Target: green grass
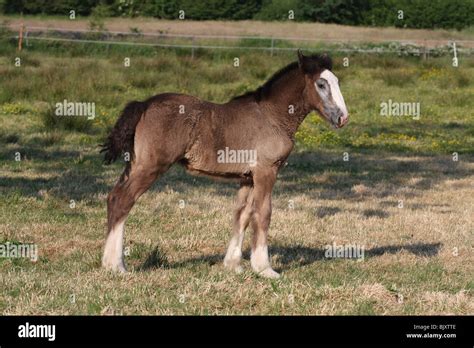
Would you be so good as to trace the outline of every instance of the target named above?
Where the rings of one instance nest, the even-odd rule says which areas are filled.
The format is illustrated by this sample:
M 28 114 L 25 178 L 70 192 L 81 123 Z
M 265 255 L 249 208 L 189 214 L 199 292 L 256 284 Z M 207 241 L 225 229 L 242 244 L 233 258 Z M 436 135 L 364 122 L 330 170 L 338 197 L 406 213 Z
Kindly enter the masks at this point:
M 22 54 L 22 68 L 16 68 L 11 64 L 17 54 L 12 53 L 2 58 L 1 72 L 6 78 L 0 89 L 0 101 L 3 113 L 35 112 L 42 115 L 47 129 L 63 128 L 89 132 L 94 130 L 102 134 L 113 124 L 117 115 L 128 100 L 143 99 L 155 94 L 169 91 L 192 94 L 215 102 L 224 102 L 232 96 L 254 89 L 274 72 L 294 59 L 294 53 L 281 53 L 271 59 L 264 53 L 224 52 L 201 52 L 194 60 L 189 57 L 189 52 L 154 49 L 149 48 L 146 53 L 125 47 L 115 47 L 108 52 L 92 52 L 76 46 L 52 44 L 48 46 L 48 56 L 44 57 L 42 45 Z M 439 58 L 421 62 L 419 58 L 378 57 L 358 55 L 350 57 L 350 67 L 342 67 L 342 56 L 335 56 L 335 72 L 340 77 L 342 88 L 352 116 L 352 127 L 334 133 L 315 115 L 310 115 L 296 138 L 304 149 L 316 148 L 320 145 L 338 148 L 377 149 L 427 153 L 472 152 L 474 131 L 471 118 L 474 70 L 470 65 L 472 58 L 462 58 L 463 64 L 460 68 L 451 68 L 449 58 Z M 92 101 L 96 103 L 98 116 L 92 122 L 81 120 L 55 117 L 46 106 L 63 100 Z M 419 102 L 421 106 L 421 120 L 414 120 L 408 117 L 380 117 L 380 103 L 389 100 L 408 102 Z M 233 57 L 238 54 L 242 65 L 237 68 L 233 67 Z M 131 66 L 126 68 L 122 62 L 125 57 L 131 58 Z M 64 58 L 65 52 L 73 57 Z
M 314 114 L 309 115 L 298 132 L 296 149 L 275 188 L 270 244 L 273 263 L 284 275 L 279 281 L 262 280 L 250 272 L 247 260 L 243 275 L 228 274 L 221 265 L 229 235 L 235 186 L 187 176 L 181 168 L 173 167 L 135 206 L 126 225 L 127 264 L 132 272 L 125 276 L 112 275 L 99 269 L 106 220 L 105 197 L 122 170 L 121 165 L 103 166 L 97 149 L 126 102 L 165 92 L 183 92 L 216 102 L 224 102 L 235 95 L 256 88 L 274 72 L 295 59 L 294 53 L 279 53 L 272 57 L 265 53 L 197 51 L 194 60 L 186 50 L 177 50 L 74 47 L 70 45 L 36 45 L 21 53 L 22 67 L 12 66 L 17 53 L 11 43 L 0 43 L 0 123 L 0 241 L 37 243 L 40 255 L 39 261 L 0 259 L 0 313 L 5 314 L 410 314 L 473 314 L 472 196 L 473 192 L 474 129 L 473 108 L 474 58 L 462 57 L 460 68 L 451 68 L 449 57 L 426 60 L 385 56 L 352 55 L 349 68 L 342 67 L 342 56 L 334 55 L 335 71 L 351 115 L 350 125 L 336 132 Z M 50 105 L 63 100 L 96 102 L 96 118 L 63 125 L 51 115 Z M 324 259 L 324 246 L 333 242 L 363 244 L 367 250 L 364 261 Z M 380 103 L 389 100 L 407 102 L 421 102 L 421 118 L 380 116 Z M 240 68 L 232 67 L 234 56 L 240 56 Z M 123 67 L 123 57 L 131 57 L 131 67 Z M 458 152 L 460 161 L 452 162 L 452 152 Z M 15 152 L 21 153 L 21 161 L 15 161 Z M 343 153 L 347 151 L 350 161 L 343 161 Z M 187 202 L 184 209 L 179 208 L 179 200 Z M 244 253 L 248 260 L 248 241 Z

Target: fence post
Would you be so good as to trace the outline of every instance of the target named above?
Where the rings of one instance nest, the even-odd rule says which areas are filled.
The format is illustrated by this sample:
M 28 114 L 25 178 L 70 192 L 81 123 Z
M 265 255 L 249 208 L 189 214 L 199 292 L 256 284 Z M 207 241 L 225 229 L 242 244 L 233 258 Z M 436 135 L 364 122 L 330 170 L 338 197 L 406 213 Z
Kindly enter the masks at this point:
M 427 43 L 426 39 L 424 39 L 423 52 L 423 59 L 426 60 L 427 58 L 427 48 L 426 41 Z
M 195 38 L 193 35 L 192 40 L 192 45 L 191 54 L 191 58 L 194 59 L 195 55 L 195 46 L 194 48 L 195 42 Z
M 455 41 L 454 40 L 452 44 L 453 48 L 453 56 L 454 54 L 453 61 L 453 66 L 457 67 L 458 65 L 457 50 Z M 454 65 L 454 61 L 455 63 L 457 65 Z
M 19 33 L 18 50 L 21 51 L 22 49 L 23 33 L 24 27 L 23 23 L 21 23 Z
M 271 56 L 273 56 L 274 46 L 274 39 L 272 36 L 271 43 Z

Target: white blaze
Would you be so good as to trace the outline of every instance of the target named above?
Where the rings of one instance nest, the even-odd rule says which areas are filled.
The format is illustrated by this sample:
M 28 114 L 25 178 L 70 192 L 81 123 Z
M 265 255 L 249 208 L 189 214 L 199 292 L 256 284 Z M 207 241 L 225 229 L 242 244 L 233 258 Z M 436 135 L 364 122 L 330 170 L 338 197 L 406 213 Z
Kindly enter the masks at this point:
M 346 105 L 343 97 L 339 87 L 338 78 L 329 70 L 325 70 L 320 74 L 320 78 L 321 78 L 325 79 L 328 83 L 330 87 L 332 96 L 337 106 L 339 107 L 343 114 L 343 117 L 347 117 L 348 113 Z

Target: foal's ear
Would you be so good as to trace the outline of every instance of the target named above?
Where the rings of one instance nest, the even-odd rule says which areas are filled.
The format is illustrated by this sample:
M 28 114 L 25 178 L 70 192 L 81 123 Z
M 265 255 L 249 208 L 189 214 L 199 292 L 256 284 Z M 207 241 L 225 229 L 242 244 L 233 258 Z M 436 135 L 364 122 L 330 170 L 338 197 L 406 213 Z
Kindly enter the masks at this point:
M 326 53 L 322 53 L 320 57 L 320 66 L 323 70 L 324 69 L 332 70 L 333 66 L 332 60 L 330 56 Z
M 311 59 L 311 57 L 304 56 L 301 50 L 299 48 L 297 52 L 298 56 L 298 65 L 302 72 L 306 74 L 312 74 L 317 70 L 317 66 L 316 62 Z

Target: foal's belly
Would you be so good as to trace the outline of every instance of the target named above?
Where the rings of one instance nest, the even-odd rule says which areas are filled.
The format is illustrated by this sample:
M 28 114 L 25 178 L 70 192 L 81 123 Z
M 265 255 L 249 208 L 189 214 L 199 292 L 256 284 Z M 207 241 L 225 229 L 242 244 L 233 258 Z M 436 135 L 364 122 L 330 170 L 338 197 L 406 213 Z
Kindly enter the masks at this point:
M 178 163 L 184 166 L 187 172 L 192 175 L 199 176 L 204 176 L 220 180 L 236 182 L 252 183 L 252 173 L 250 169 L 241 165 L 224 166 L 218 165 L 211 165 L 213 164 L 206 165 L 203 163 L 191 163 L 185 158 Z
M 239 151 L 226 146 L 220 147 L 216 150 L 214 146 L 210 146 L 206 148 L 197 142 L 184 156 L 180 162 L 191 175 L 202 175 L 214 178 L 238 181 L 252 181 L 252 169 L 256 164 L 256 155 L 251 151 Z

